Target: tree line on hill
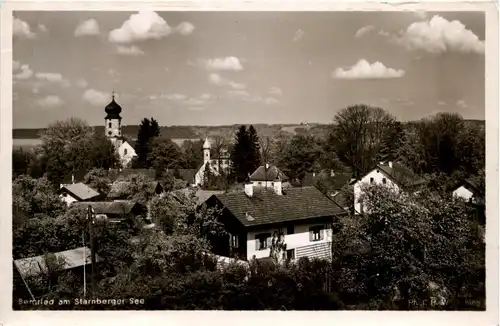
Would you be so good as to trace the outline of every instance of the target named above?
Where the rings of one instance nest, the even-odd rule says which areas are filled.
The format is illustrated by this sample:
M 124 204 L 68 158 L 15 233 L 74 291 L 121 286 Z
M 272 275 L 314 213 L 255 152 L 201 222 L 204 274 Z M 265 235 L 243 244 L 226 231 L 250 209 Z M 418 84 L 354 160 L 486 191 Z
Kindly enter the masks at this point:
M 448 195 L 448 187 L 462 177 L 481 176 L 484 188 L 485 144 L 483 128 L 467 123 L 457 114 L 439 114 L 404 128 L 395 118 L 380 108 L 358 105 L 346 108 L 337 114 L 326 138 L 302 134 L 292 136 L 282 133 L 273 139 L 259 136 L 253 126 L 239 128 L 232 143 L 217 138 L 211 146 L 216 153 L 227 147 L 234 166 L 226 181 L 231 184 L 243 181 L 260 165 L 267 162 L 276 165 L 299 186 L 307 173 L 324 169 L 352 172 L 354 176 L 360 176 L 380 161 L 399 160 L 432 182 L 421 193 L 410 195 L 396 194 L 385 188 L 373 187 L 366 189 L 366 202 L 370 207 L 368 214 L 335 221 L 331 262 L 303 259 L 295 263 L 252 261 L 247 265 L 232 264 L 221 266 L 208 256 L 213 238 L 225 234 L 217 218 L 219 211 L 198 207 L 193 192 L 179 200 L 180 195 L 170 192 L 159 198 L 145 186 L 146 180 L 140 175 L 129 175 L 130 188 L 124 190 L 124 197 L 150 206 L 151 216 L 159 228 L 155 230 L 142 230 L 140 224 L 118 228 L 103 221 L 96 226 L 98 254 L 106 260 L 98 266 L 99 276 L 97 291 L 91 295 L 101 298 L 140 297 L 147 299 L 143 309 L 262 309 L 312 310 L 325 309 L 485 309 L 485 272 L 483 230 L 473 209 L 463 202 Z M 43 144 L 33 152 L 13 150 L 13 255 L 15 259 L 80 247 L 86 212 L 66 208 L 56 194 L 61 178 L 74 170 L 90 170 L 83 182 L 103 193 L 109 191 L 108 169 L 119 166 L 119 159 L 110 141 L 79 119 L 55 122 L 42 135 Z M 203 161 L 202 142 L 187 141 L 180 147 L 163 135 L 155 118 L 141 121 L 135 148 L 138 156 L 132 163 L 133 167 L 154 168 L 160 171 L 183 168 L 198 168 Z M 82 275 L 66 274 L 55 268 L 33 280 L 33 290 L 39 299 L 82 297 Z M 172 190 L 181 187 L 167 173 L 161 179 Z M 106 309 L 137 309 L 137 306 L 107 306 Z M 14 290 L 14 303 L 21 295 Z M 130 242 L 132 236 L 138 236 L 139 242 Z M 67 309 L 83 309 L 70 305 Z

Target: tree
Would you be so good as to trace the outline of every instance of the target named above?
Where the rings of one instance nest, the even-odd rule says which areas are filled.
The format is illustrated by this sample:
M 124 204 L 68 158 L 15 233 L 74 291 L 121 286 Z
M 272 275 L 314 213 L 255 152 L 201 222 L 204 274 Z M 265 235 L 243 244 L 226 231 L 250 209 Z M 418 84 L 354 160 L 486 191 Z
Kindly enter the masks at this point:
M 250 140 L 247 131 L 246 126 L 242 125 L 236 133 L 235 142 L 231 155 L 233 173 L 237 181 L 240 182 L 244 180 L 248 177 L 248 174 L 254 171 L 249 172 L 248 162 L 248 158 L 251 146 Z
M 141 122 L 139 127 L 135 149 L 137 155 L 137 159 L 133 161 L 140 167 L 146 168 L 150 167 L 151 160 L 148 160 L 149 156 L 152 151 L 152 143 L 154 139 L 160 135 L 160 130 L 157 121 L 153 118 L 149 119 L 145 117 Z
M 123 181 L 127 183 L 127 187 L 123 187 L 118 195 L 119 197 L 124 198 L 135 201 L 141 204 L 145 205 L 151 201 L 156 195 L 156 188 L 151 185 L 156 182 L 148 181 L 142 174 L 134 173 L 127 176 Z
M 297 180 L 301 182 L 307 172 L 311 172 L 320 168 L 320 161 L 323 154 L 323 151 L 319 142 L 315 137 L 306 135 L 294 135 L 287 144 L 284 149 L 279 155 L 279 158 L 277 163 L 284 173 L 293 180 Z
M 86 169 L 93 165 L 92 158 L 90 154 L 92 149 L 93 131 L 83 120 L 73 118 L 62 121 L 57 121 L 49 126 L 46 130 L 41 133 L 42 147 L 47 158 L 48 179 L 58 185 L 64 176 L 74 171 Z
M 272 147 L 273 149 L 273 142 L 272 138 L 268 137 L 260 138 L 260 142 L 259 146 L 260 148 L 261 162 L 265 163 L 269 163 L 273 162 Z
M 358 177 L 367 172 L 376 162 L 376 156 L 379 152 L 393 131 L 395 122 L 395 118 L 380 108 L 363 105 L 353 105 L 342 110 L 335 116 L 333 125 L 329 137 L 329 141 L 342 162 L 351 168 L 356 177 Z
M 12 188 L 13 217 L 15 222 L 18 217 L 22 219 L 24 217 L 31 218 L 41 214 L 48 216 L 54 217 L 63 212 L 65 206 L 50 183 L 46 178 L 34 179 L 25 175 L 21 175 L 13 181 Z
M 169 138 L 165 138 L 155 138 L 151 143 L 151 154 L 147 160 L 147 165 L 154 168 L 158 171 L 163 171 L 166 169 L 172 169 L 181 168 L 185 165 L 184 163 L 182 154 L 180 148 L 173 142 Z
M 252 124 L 248 129 L 248 140 L 250 144 L 249 148 L 248 159 L 248 169 L 250 173 L 253 173 L 261 164 L 260 143 L 259 138 L 255 129 Z
M 16 148 L 18 149 L 13 149 L 12 154 L 12 164 L 13 172 L 12 177 L 15 178 L 20 175 L 25 174 L 29 174 L 29 168 L 33 160 L 33 155 L 31 152 L 23 150 L 22 148 Z
M 94 132 L 91 139 L 91 146 L 89 156 L 91 163 L 87 168 L 97 168 L 104 169 L 119 168 L 121 165 L 119 156 L 116 148 L 110 140 L 103 134 Z
M 457 304 L 460 295 L 458 289 L 465 290 L 475 301 L 481 300 L 481 292 L 474 289 L 483 287 L 484 249 L 478 233 L 468 217 L 471 213 L 464 203 L 451 199 L 444 199 L 433 193 L 405 194 L 383 186 L 367 186 L 364 191 L 365 214 L 339 221 L 338 233 L 334 236 L 332 246 L 337 283 L 340 288 L 344 302 L 354 304 L 359 308 L 380 309 L 429 309 L 436 308 L 430 304 L 446 298 L 447 308 L 456 309 L 465 306 Z M 463 279 L 474 280 L 469 284 L 464 284 Z
M 107 195 L 109 193 L 111 181 L 108 175 L 108 171 L 98 168 L 94 168 L 87 173 L 84 177 L 84 183 L 91 188 L 92 188 L 101 194 Z
M 272 238 L 270 250 L 270 256 L 276 264 L 280 264 L 285 261 L 286 257 L 286 244 L 284 240 L 285 238 L 283 232 L 280 230 L 274 232 Z
M 185 164 L 185 168 L 190 169 L 195 169 L 199 168 L 201 162 L 203 162 L 203 140 L 195 141 L 187 140 L 183 142 L 181 149 L 183 154 Z

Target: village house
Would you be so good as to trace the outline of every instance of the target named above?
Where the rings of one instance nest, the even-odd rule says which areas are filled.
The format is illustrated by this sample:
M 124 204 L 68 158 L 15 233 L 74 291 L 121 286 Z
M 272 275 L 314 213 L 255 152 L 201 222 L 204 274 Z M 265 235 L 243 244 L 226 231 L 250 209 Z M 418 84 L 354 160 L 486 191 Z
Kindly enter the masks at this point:
M 130 187 L 131 182 L 127 181 L 116 181 L 112 183 L 111 188 L 108 194 L 107 199 L 114 201 L 120 201 L 127 200 L 126 196 L 126 192 Z M 150 192 L 154 194 L 159 195 L 163 193 L 163 188 L 158 181 L 148 181 L 147 186 Z
M 478 203 L 484 200 L 484 189 L 481 189 L 478 178 L 470 178 L 462 180 L 454 186 L 451 190 L 453 196 L 456 197 L 461 198 L 468 202 L 474 203 Z
M 383 185 L 391 188 L 397 191 L 403 190 L 413 192 L 417 191 L 419 187 L 425 184 L 427 181 L 420 177 L 408 168 L 399 163 L 390 161 L 386 163 L 382 162 L 374 167 L 374 168 L 359 179 L 353 181 L 354 211 L 355 214 L 362 214 L 365 210 L 362 200 L 362 192 L 363 194 L 362 186 L 372 184 Z
M 317 186 L 317 183 L 321 183 L 328 188 L 327 195 L 333 197 L 335 197 L 343 188 L 347 186 L 353 181 L 352 177 L 352 173 L 347 172 L 336 172 L 332 169 L 328 170 L 323 170 L 316 172 L 307 172 L 304 177 L 302 181 L 302 186 Z
M 275 182 L 280 182 L 283 187 L 290 187 L 289 178 L 280 170 L 275 165 L 271 165 L 267 164 L 260 166 L 250 175 L 249 180 L 253 185 L 255 187 L 266 187 L 273 188 Z
M 103 196 L 98 192 L 83 183 L 79 182 L 79 183 L 65 185 L 61 185 L 61 187 L 58 191 L 59 196 L 68 206 L 75 202 L 80 202 L 95 201 L 103 198 Z
M 205 203 L 210 207 L 217 207 L 222 209 L 221 221 L 230 236 L 218 240 L 214 245 L 214 254 L 246 260 L 254 258 L 259 259 L 269 257 L 273 239 L 281 236 L 286 246 L 285 259 L 293 260 L 303 257 L 310 257 L 327 258 L 331 257 L 332 223 L 348 213 L 314 187 L 292 188 L 283 188 L 280 181 L 275 181 L 272 188 L 256 187 L 249 181 L 245 186 L 245 190 L 212 195 Z
M 147 208 L 139 203 L 128 200 L 127 201 L 111 202 L 86 202 L 88 203 L 78 202 L 74 203 L 70 206 L 87 210 L 90 205 L 95 219 L 108 220 L 106 221 L 113 223 L 126 222 L 134 222 L 130 225 L 137 225 L 142 222 L 147 223 Z

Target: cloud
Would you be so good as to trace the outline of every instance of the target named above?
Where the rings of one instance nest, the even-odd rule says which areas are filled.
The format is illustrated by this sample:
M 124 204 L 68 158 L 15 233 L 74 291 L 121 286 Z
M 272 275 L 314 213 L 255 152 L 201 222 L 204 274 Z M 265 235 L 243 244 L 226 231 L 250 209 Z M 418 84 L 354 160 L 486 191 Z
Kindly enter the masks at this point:
M 295 31 L 292 41 L 295 42 L 297 42 L 301 40 L 305 34 L 305 32 L 301 29 L 300 28 Z
M 441 106 L 444 106 L 448 104 L 444 101 L 438 101 L 437 104 Z
M 44 97 L 44 98 L 37 101 L 37 104 L 42 107 L 51 108 L 61 106 L 63 103 L 62 99 L 59 97 L 55 95 L 51 95 Z
M 218 70 L 235 71 L 239 71 L 243 70 L 243 66 L 241 65 L 240 61 L 237 57 L 231 56 L 227 56 L 229 57 L 221 58 L 217 58 L 205 60 L 203 60 L 206 69 L 209 70 Z
M 464 100 L 458 100 L 456 104 L 459 107 L 463 109 L 467 108 L 468 106 Z
M 155 39 L 157 40 L 166 37 L 172 33 L 172 29 L 163 18 L 153 11 L 139 11 L 139 12 L 130 16 L 129 19 L 124 22 L 120 28 L 112 30 L 109 34 L 109 41 L 113 43 L 129 43 L 151 39 Z
M 165 94 L 160 96 L 163 98 L 165 98 L 169 100 L 180 101 L 186 100 L 187 98 L 187 96 L 183 94 L 175 93 L 173 94 Z
M 226 79 L 215 73 L 211 73 L 209 76 L 209 82 L 212 84 L 219 86 L 228 86 L 234 89 L 238 89 L 241 90 L 246 88 L 246 84 L 236 82 Z
M 282 94 L 282 90 L 278 87 L 270 87 L 269 90 L 269 94 L 277 96 L 281 96 Z
M 82 97 L 84 100 L 95 106 L 103 106 L 109 103 L 111 99 L 111 98 L 110 94 L 98 91 L 94 89 L 89 89 L 84 92 L 84 93 Z
M 264 99 L 264 103 L 267 105 L 271 105 L 278 104 L 279 102 L 278 100 L 272 97 L 269 97 Z
M 200 99 L 208 101 L 211 100 L 215 99 L 216 98 L 212 95 L 207 93 L 205 93 L 201 95 L 200 98 Z
M 13 70 L 14 71 L 18 70 L 19 68 L 20 70 L 21 64 L 19 61 L 13 60 L 12 66 Z
M 355 34 L 355 37 L 358 38 L 360 38 L 369 33 L 374 29 L 374 26 L 370 25 L 366 25 L 368 26 L 361 27 Z
M 250 97 L 250 94 L 245 90 L 229 90 L 227 93 L 232 96 L 240 97 L 244 98 L 246 97 Z
M 386 37 L 390 36 L 390 33 L 384 30 L 380 30 L 378 34 L 382 36 Z
M 34 85 L 32 88 L 32 93 L 34 94 L 38 94 L 40 93 L 40 89 L 38 85 Z
M 41 24 L 39 24 L 38 27 L 39 30 L 44 33 L 48 33 L 48 29 L 45 25 Z
M 78 37 L 83 36 L 89 36 L 98 35 L 100 34 L 100 30 L 98 22 L 94 19 L 88 19 L 77 26 L 75 30 L 74 35 Z
M 88 82 L 84 79 L 79 79 L 76 83 L 77 86 L 81 88 L 86 88 L 88 86 Z
M 345 70 L 342 68 L 338 68 L 333 72 L 332 77 L 338 79 L 377 79 L 394 78 L 398 78 L 404 76 L 405 72 L 404 70 L 389 68 L 380 62 L 375 62 L 372 64 L 365 60 L 359 60 L 356 64 L 349 68 Z
M 19 71 L 13 75 L 13 78 L 19 80 L 25 80 L 29 79 L 33 76 L 33 72 L 30 68 L 29 65 L 25 64 L 21 65 L 20 63 L 16 61 L 13 65 L 13 70 Z
M 190 106 L 198 106 L 203 105 L 207 102 L 205 100 L 193 98 L 190 98 L 183 102 L 186 104 Z
M 22 21 L 21 19 L 15 18 L 14 17 L 13 26 L 13 36 L 16 37 L 31 39 L 35 38 L 35 34 L 31 31 L 30 25 L 26 22 Z
M 415 16 L 420 19 L 423 20 L 427 18 L 427 12 L 422 10 L 418 10 L 414 12 Z
M 449 21 L 439 15 L 435 15 L 428 21 L 416 22 L 411 24 L 406 30 L 401 32 L 400 35 L 395 37 L 395 41 L 410 50 L 423 50 L 427 52 L 437 54 L 446 52 L 471 53 L 483 54 L 485 50 L 484 41 L 482 41 L 470 30 L 458 20 Z
M 176 31 L 180 34 L 184 36 L 186 36 L 190 34 L 194 31 L 195 27 L 194 25 L 188 22 L 182 22 L 176 27 Z
M 52 73 L 40 72 L 35 74 L 35 77 L 40 80 L 46 81 L 54 83 L 57 83 L 64 87 L 68 87 L 70 86 L 70 82 L 64 78 L 61 74 L 57 73 Z
M 118 45 L 116 50 L 117 52 L 117 54 L 131 56 L 138 56 L 146 54 L 138 47 L 134 45 L 130 46 L 130 47 Z

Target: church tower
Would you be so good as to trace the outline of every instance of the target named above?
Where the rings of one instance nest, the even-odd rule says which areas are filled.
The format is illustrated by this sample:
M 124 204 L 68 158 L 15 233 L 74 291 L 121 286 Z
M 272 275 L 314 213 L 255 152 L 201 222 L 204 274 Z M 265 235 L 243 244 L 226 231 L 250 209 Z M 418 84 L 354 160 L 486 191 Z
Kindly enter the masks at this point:
M 105 135 L 116 147 L 120 146 L 122 141 L 121 124 L 121 118 L 120 114 L 122 110 L 121 106 L 116 103 L 114 97 L 114 93 L 113 91 L 112 100 L 106 107 L 105 110 L 106 114 L 105 121 Z
M 210 161 L 210 149 L 211 147 L 207 137 L 203 145 L 204 160 L 204 164 L 205 164 Z

